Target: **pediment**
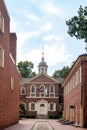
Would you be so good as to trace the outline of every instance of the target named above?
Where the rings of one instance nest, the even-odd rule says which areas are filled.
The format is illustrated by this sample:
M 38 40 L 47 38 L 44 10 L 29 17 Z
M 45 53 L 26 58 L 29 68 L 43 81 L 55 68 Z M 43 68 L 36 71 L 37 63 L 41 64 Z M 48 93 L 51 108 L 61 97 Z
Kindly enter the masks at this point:
M 31 83 L 35 82 L 33 83 L 37 82 L 36 83 L 38 82 L 39 84 L 39 82 L 44 83 L 44 82 L 49 83 L 58 83 L 58 81 L 54 79 L 47 75 L 41 74 L 39 75 L 37 75 L 37 76 L 33 78 L 26 82 Z

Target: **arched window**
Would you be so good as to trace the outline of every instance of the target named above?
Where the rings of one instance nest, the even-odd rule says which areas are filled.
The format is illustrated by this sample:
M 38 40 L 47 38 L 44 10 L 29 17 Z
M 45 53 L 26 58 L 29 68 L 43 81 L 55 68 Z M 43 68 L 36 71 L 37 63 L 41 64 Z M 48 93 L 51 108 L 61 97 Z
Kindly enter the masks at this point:
M 50 93 L 54 93 L 55 92 L 55 88 L 54 85 L 51 85 L 50 88 Z
M 36 92 L 36 88 L 35 85 L 31 85 L 31 93 L 35 93 Z
M 0 66 L 3 67 L 4 67 L 4 50 L 0 45 Z
M 41 85 L 40 87 L 40 91 L 41 93 L 45 93 L 45 85 Z

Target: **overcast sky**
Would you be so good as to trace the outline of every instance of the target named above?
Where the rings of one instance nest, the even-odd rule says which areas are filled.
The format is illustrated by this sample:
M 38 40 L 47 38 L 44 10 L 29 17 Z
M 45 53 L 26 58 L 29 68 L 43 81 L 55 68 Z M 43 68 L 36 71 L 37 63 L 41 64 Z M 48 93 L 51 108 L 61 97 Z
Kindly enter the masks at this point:
M 65 21 L 71 18 L 75 15 L 78 15 L 77 12 L 81 4 L 84 8 L 84 6 L 87 6 L 87 0 L 5 0 L 5 1 L 10 18 L 10 31 L 12 32 L 16 32 L 17 36 L 17 63 L 21 61 L 26 61 L 24 60 L 31 61 L 34 65 L 34 71 L 38 72 L 37 66 L 41 60 L 42 56 L 42 44 L 44 47 L 44 56 L 46 63 L 47 61 L 48 69 L 48 74 L 51 75 L 55 72 L 54 71 L 62 68 L 65 66 L 70 66 L 74 60 L 76 60 L 79 55 L 85 53 L 85 45 L 84 40 L 78 40 L 74 37 L 70 37 L 67 33 L 68 28 Z

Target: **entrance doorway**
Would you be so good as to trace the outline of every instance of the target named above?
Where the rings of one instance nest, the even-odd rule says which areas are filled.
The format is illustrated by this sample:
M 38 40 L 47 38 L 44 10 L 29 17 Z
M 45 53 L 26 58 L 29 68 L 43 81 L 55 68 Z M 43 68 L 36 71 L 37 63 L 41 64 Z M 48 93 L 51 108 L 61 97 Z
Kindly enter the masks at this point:
M 46 100 L 40 99 L 42 100 L 38 100 L 37 103 L 37 117 L 41 119 L 44 119 L 48 117 L 48 102 Z

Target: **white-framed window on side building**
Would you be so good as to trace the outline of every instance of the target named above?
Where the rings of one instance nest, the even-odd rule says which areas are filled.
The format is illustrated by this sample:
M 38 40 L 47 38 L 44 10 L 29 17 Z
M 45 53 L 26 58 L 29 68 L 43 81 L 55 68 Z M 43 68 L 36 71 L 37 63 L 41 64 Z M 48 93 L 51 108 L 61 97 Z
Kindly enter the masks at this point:
M 0 44 L 0 67 L 4 67 L 4 50 Z
M 0 33 L 4 33 L 4 18 L 0 10 Z
M 14 79 L 12 75 L 11 77 L 11 88 L 13 91 L 14 87 Z

